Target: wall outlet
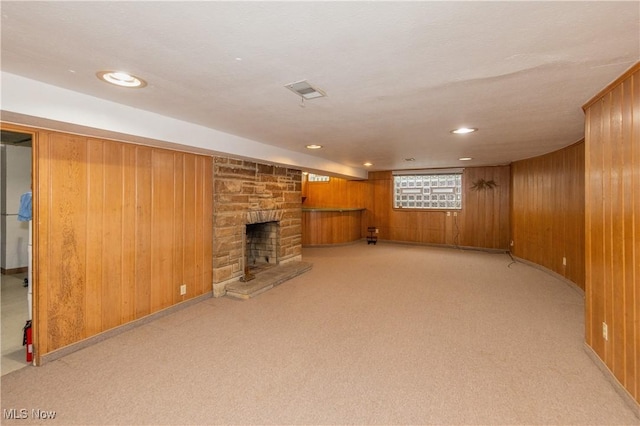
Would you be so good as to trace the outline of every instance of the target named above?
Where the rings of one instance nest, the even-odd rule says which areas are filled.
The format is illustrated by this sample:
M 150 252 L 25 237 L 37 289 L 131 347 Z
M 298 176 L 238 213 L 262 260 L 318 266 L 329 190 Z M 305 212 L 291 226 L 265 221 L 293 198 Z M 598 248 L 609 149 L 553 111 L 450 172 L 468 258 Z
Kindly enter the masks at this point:
M 377 234 L 379 233 L 379 229 L 377 227 L 375 230 L 376 235 Z
M 566 266 L 567 264 L 567 262 L 566 257 L 563 257 L 562 262 L 563 266 Z
M 512 246 L 514 246 L 514 242 L 512 239 L 510 242 L 510 246 L 514 247 Z
M 603 321 L 602 326 L 602 334 L 605 341 L 608 341 L 608 327 L 605 321 L 604 323 Z
M 446 214 L 446 216 L 451 216 L 451 212 L 449 211 L 447 211 Z
M 180 286 L 180 295 L 185 295 L 187 291 L 187 287 L 186 284 L 184 284 Z
M 454 212 L 453 214 L 455 218 L 456 217 L 458 216 L 458 212 Z

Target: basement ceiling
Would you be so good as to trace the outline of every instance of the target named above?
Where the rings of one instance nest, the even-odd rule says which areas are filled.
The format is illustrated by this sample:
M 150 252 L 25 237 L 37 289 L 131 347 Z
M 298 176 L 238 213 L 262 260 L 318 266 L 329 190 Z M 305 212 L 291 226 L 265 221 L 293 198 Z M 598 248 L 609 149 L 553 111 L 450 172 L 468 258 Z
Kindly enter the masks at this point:
M 236 135 L 293 152 L 306 154 L 364 170 L 363 162 L 374 163 L 368 170 L 381 170 L 502 164 L 547 153 L 579 141 L 584 136 L 582 104 L 640 59 L 640 3 L 634 2 L 158 2 L 2 2 L 2 71 L 81 93 Z M 111 86 L 95 78 L 99 70 L 127 71 L 148 81 L 147 88 L 130 90 Z M 323 91 L 327 96 L 303 101 L 285 85 L 304 80 Z M 478 132 L 455 136 L 449 131 L 461 126 L 479 128 Z M 312 152 L 304 147 L 311 144 L 324 146 Z M 473 157 L 472 161 L 460 162 L 459 157 Z

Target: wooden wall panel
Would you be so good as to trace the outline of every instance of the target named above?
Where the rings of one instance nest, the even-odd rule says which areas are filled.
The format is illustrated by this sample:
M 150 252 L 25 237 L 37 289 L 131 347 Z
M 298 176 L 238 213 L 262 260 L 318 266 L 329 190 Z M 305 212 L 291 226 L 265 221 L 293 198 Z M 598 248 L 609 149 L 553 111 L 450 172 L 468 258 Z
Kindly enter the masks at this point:
M 45 260 L 49 262 L 48 274 L 49 280 L 46 314 L 48 333 L 40 338 L 46 341 L 46 347 L 62 347 L 85 337 L 85 309 L 84 305 L 86 281 L 85 273 L 87 228 L 87 207 L 86 186 L 81 184 L 87 181 L 87 150 L 86 143 L 81 137 L 52 134 L 48 152 L 50 163 L 49 188 L 50 211 L 46 213 L 50 216 L 49 227 L 49 250 L 46 260 L 41 258 L 39 264 L 41 268 Z
M 151 307 L 162 309 L 172 304 L 173 258 L 174 207 L 173 166 L 173 152 L 154 150 L 152 154 L 152 178 L 153 182 L 152 199 L 152 223 L 151 227 L 152 237 L 152 261 L 151 278 L 153 285 L 151 295 Z
M 302 176 L 303 200 L 302 208 L 324 207 L 337 208 L 364 208 L 365 210 L 361 213 L 360 230 L 359 238 L 366 236 L 368 226 L 375 226 L 373 216 L 373 188 L 369 181 L 353 181 L 332 177 L 329 182 L 307 182 L 306 176 Z M 303 235 L 304 233 L 304 225 L 308 222 L 303 221 Z M 311 239 L 308 241 L 315 241 Z
M 136 287 L 136 319 L 152 313 L 151 302 L 152 272 L 152 204 L 152 150 L 142 149 L 136 149 L 136 205 L 135 228 L 136 252 L 135 257 Z
M 87 258 L 85 275 L 89 277 L 102 277 L 103 264 L 101 260 L 103 247 L 102 234 L 104 219 L 103 201 L 105 184 L 104 171 L 103 165 L 104 161 L 102 141 L 96 140 L 87 140 L 87 147 L 88 154 L 86 163 L 88 168 L 87 185 L 88 206 L 87 213 L 87 232 L 88 236 L 86 244 Z M 86 283 L 85 292 L 85 307 L 88 312 L 102 312 L 102 294 L 101 285 L 102 279 L 98 280 L 90 280 Z M 96 334 L 103 330 L 102 315 L 93 315 L 87 318 L 85 332 L 87 336 Z
M 585 230 L 584 226 L 585 220 L 584 198 L 585 192 L 579 189 L 585 188 L 584 173 L 572 172 L 569 180 L 563 179 L 562 193 L 558 194 L 564 201 L 563 207 L 564 249 L 567 259 L 567 263 L 564 267 L 565 277 L 577 284 L 584 290 L 585 264 Z M 585 164 L 585 143 L 578 143 L 566 148 L 563 160 L 563 170 L 584 170 Z
M 565 277 L 584 289 L 584 143 L 580 142 L 567 148 L 545 155 L 512 163 L 511 168 L 511 239 L 513 243 L 511 250 L 514 255 L 541 265 Z
M 586 105 L 585 146 L 586 162 L 585 167 L 585 227 L 587 236 L 585 241 L 586 273 L 585 281 L 586 313 L 585 327 L 586 341 L 635 400 L 640 403 L 640 267 L 640 156 L 640 62 L 600 93 Z M 603 322 L 607 325 L 608 331 L 606 339 L 603 332 Z
M 302 244 L 306 246 L 337 244 L 345 243 L 355 241 L 361 239 L 361 233 L 362 211 L 347 211 L 343 212 L 335 211 L 302 211 Z
M 623 110 L 623 132 L 626 150 L 631 150 L 630 154 L 625 156 L 624 170 L 631 173 L 625 179 L 625 214 L 624 218 L 625 228 L 625 258 L 625 320 L 626 361 L 627 368 L 625 373 L 626 381 L 626 387 L 635 397 L 636 401 L 640 402 L 640 145 L 640 79 L 637 74 L 632 83 L 625 85 L 625 106 Z M 631 236 L 629 241 L 627 235 Z
M 627 335 L 632 337 L 627 341 L 631 342 L 635 341 L 634 345 L 629 345 L 628 351 L 634 354 L 627 359 L 631 360 L 635 358 L 635 363 L 629 362 L 629 370 L 626 374 L 630 384 L 632 379 L 635 383 L 635 399 L 640 402 L 640 266 L 640 249 L 638 245 L 640 241 L 640 150 L 637 143 L 640 138 L 640 120 L 638 116 L 640 112 L 640 83 L 636 77 L 632 88 L 633 98 L 632 105 L 627 106 L 626 111 L 630 107 L 634 118 L 631 131 L 630 143 L 633 147 L 633 156 L 629 158 L 633 165 L 632 170 L 632 189 L 633 199 L 630 205 L 630 215 L 632 219 L 633 239 L 634 243 L 631 250 L 636 254 L 628 258 L 631 264 L 635 265 L 632 271 L 626 270 L 632 276 L 627 283 L 635 282 L 634 287 L 628 286 L 625 289 L 627 297 L 627 327 L 628 331 Z
M 184 190 L 184 160 L 185 154 L 175 153 L 173 160 L 174 180 L 173 219 L 173 223 L 172 261 L 172 269 L 173 273 L 172 282 L 181 283 L 185 283 L 185 270 L 182 266 L 184 262 L 185 247 L 184 240 L 185 234 L 188 230 L 185 221 Z M 172 294 L 171 303 L 174 304 L 184 299 L 180 294 L 180 284 L 172 288 Z M 195 292 L 196 285 L 191 285 L 192 289 L 187 286 L 187 291 Z
M 366 237 L 367 226 L 376 226 L 380 230 L 379 239 L 422 243 L 459 245 L 507 250 L 509 238 L 509 193 L 510 189 L 509 166 L 470 168 L 464 170 L 463 181 L 465 189 L 463 209 L 454 216 L 452 211 L 448 216 L 446 211 L 418 211 L 396 210 L 392 208 L 393 178 L 391 171 L 371 172 L 367 181 L 348 181 L 333 177 L 329 183 L 307 183 L 305 191 L 307 197 L 302 207 L 362 207 L 366 209 L 362 217 L 361 232 L 360 238 Z M 472 181 L 480 177 L 495 180 L 500 185 L 492 190 L 477 192 L 469 190 Z M 308 224 L 303 229 L 303 238 L 307 229 L 314 229 Z
M 202 200 L 202 208 L 198 212 L 197 218 L 202 222 L 202 234 L 195 234 L 199 242 L 202 246 L 202 255 L 199 266 L 201 287 L 199 293 L 204 294 L 211 291 L 211 284 L 213 281 L 213 244 L 208 242 L 213 239 L 213 211 L 214 207 L 213 202 L 213 164 L 212 160 L 207 157 L 198 157 L 201 165 L 201 173 L 197 174 L 202 182 L 202 186 L 199 192 Z
M 136 156 L 137 146 L 125 144 L 123 147 L 123 179 L 127 184 L 123 187 L 121 203 L 122 205 L 123 225 L 122 230 L 122 251 L 121 255 L 122 275 L 121 290 L 122 294 L 121 309 L 121 317 L 122 323 L 130 322 L 136 318 L 136 240 L 136 193 L 137 189 L 136 180 Z
M 203 236 L 209 240 L 212 240 L 213 236 L 212 230 L 206 233 L 203 218 L 205 202 L 207 195 L 204 191 L 205 187 L 204 180 L 212 181 L 213 177 L 212 173 L 207 173 L 204 167 L 204 163 L 198 159 L 196 161 L 196 171 L 195 175 L 196 179 L 195 185 L 197 194 L 195 206 L 195 212 L 193 222 L 195 226 L 191 227 L 196 236 L 195 274 L 195 281 L 201 280 L 205 273 L 204 271 L 207 264 L 204 260 L 207 244 L 204 243 Z M 210 266 L 209 269 L 212 270 L 212 261 L 207 262 Z M 209 197 L 212 198 L 212 192 L 209 192 Z M 212 217 L 210 222 L 212 223 Z
M 366 208 L 371 201 L 370 187 L 367 181 L 355 181 L 332 177 L 329 182 L 306 182 L 306 176 L 304 179 L 307 197 L 302 206 L 304 208 L 319 207 Z
M 35 164 L 34 216 L 37 221 L 34 287 L 37 324 L 35 328 L 36 360 L 42 355 L 170 306 L 178 302 L 212 291 L 212 158 L 203 156 L 66 134 L 38 131 L 34 140 Z M 180 284 L 187 284 L 187 296 L 180 295 Z
M 184 213 L 188 225 L 183 230 L 182 235 L 184 247 L 183 257 L 197 259 L 196 243 L 198 239 L 195 227 L 195 223 L 198 219 L 197 215 L 196 194 L 196 158 L 192 156 L 187 156 L 183 159 L 184 179 L 183 199 Z M 185 265 L 183 272 L 183 279 L 187 281 L 192 281 L 196 282 L 196 262 L 190 262 Z M 191 296 L 197 293 L 202 288 L 192 288 L 194 289 L 187 288 L 187 296 Z
M 463 209 L 461 213 L 462 228 L 465 232 L 460 235 L 460 245 L 465 246 L 507 249 L 509 244 L 509 226 L 510 168 L 506 166 L 480 167 L 466 168 L 463 177 L 464 192 L 463 197 Z M 477 191 L 472 189 L 473 183 L 482 178 L 487 181 L 493 180 L 497 184 L 496 188 Z
M 102 293 L 102 330 L 109 329 L 122 324 L 122 265 L 123 225 L 124 221 L 123 212 L 122 195 L 126 184 L 123 179 L 123 144 L 114 142 L 102 141 L 104 177 L 103 181 L 104 189 L 101 205 L 103 222 L 99 228 L 102 232 L 101 244 L 102 250 L 101 256 L 94 260 L 102 264 L 102 276 L 100 280 Z

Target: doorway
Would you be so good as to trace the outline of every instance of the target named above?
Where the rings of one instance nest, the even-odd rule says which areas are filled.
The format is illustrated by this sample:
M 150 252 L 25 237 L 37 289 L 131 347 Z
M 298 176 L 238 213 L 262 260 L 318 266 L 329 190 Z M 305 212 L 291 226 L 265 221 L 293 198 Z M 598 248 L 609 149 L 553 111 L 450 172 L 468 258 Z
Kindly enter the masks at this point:
M 32 186 L 32 156 L 33 134 L 24 133 L 2 129 L 0 141 L 0 162 L 1 166 L 0 189 L 0 268 L 1 278 L 0 291 L 2 334 L 1 374 L 3 375 L 29 365 L 26 360 L 26 349 L 23 345 L 23 332 L 26 322 L 31 319 L 32 264 L 31 258 L 32 237 L 30 193 Z

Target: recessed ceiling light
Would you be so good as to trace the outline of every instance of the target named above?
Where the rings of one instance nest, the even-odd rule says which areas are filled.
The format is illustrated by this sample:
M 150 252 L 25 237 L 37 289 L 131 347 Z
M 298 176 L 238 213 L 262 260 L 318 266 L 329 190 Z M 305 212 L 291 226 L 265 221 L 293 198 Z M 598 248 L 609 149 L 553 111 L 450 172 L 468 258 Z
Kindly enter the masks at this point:
M 415 158 L 411 158 L 413 157 L 409 158 L 405 158 L 404 161 L 409 162 L 415 161 Z
M 373 164 L 369 162 L 365 162 L 363 165 L 367 167 L 369 167 L 373 165 Z
M 469 128 L 463 127 L 461 128 L 455 129 L 451 131 L 451 133 L 458 134 L 466 134 L 474 132 L 478 130 L 477 128 Z
M 469 161 L 473 159 L 472 157 L 462 157 L 458 159 L 461 161 Z
M 321 149 L 322 147 L 322 145 L 321 145 L 309 144 L 311 145 L 306 145 L 306 148 L 309 149 Z
M 127 73 L 118 71 L 101 71 L 96 73 L 97 77 L 102 80 L 115 85 L 128 88 L 141 88 L 146 86 L 147 84 L 143 79 Z

